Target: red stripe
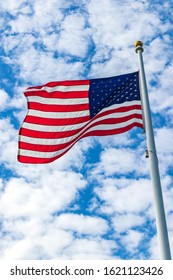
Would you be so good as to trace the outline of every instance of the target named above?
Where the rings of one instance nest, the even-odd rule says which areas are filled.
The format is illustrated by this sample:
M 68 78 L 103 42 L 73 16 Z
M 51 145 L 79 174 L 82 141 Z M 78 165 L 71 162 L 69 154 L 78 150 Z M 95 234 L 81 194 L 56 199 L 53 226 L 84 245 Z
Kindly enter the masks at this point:
M 34 138 L 54 139 L 57 139 L 64 138 L 72 136 L 81 131 L 81 128 L 70 131 L 54 132 L 45 132 L 32 130 L 24 128 L 21 128 L 19 134 L 20 132 L 20 135 L 26 136 Z M 135 118 L 142 119 L 142 116 L 139 114 L 134 114 L 132 115 L 120 118 L 110 119 L 101 120 L 94 123 L 93 124 L 91 119 L 90 124 L 90 125 L 86 124 L 83 128 L 88 127 L 80 134 L 83 134 L 89 129 L 94 126 L 100 125 L 103 124 L 115 124 L 128 121 L 129 120 Z
M 129 121 L 130 120 L 134 118 L 141 119 L 142 119 L 142 118 L 141 114 L 135 114 L 137 113 L 130 115 L 118 118 L 117 117 L 115 118 L 104 119 L 94 123 L 92 126 L 95 126 L 99 124 L 116 124 Z
M 123 133 L 131 129 L 136 126 L 142 128 L 143 128 L 143 125 L 136 122 L 133 123 L 123 128 L 114 129 L 114 130 L 105 131 L 99 130 L 101 131 L 95 131 L 89 132 L 84 134 L 80 139 L 90 136 L 101 136 L 117 134 Z M 67 151 L 71 149 L 71 148 L 75 143 L 74 141 L 74 144 L 68 149 L 66 151 L 59 155 L 55 157 L 49 158 L 38 158 L 26 156 L 22 156 L 18 155 L 18 161 L 20 162 L 34 164 L 38 164 L 49 163 L 59 158 L 64 155 Z
M 88 85 L 90 84 L 90 80 L 70 80 L 72 81 L 66 80 L 68 81 L 60 81 L 50 82 L 45 84 L 41 86 L 28 87 L 28 89 L 35 89 L 33 88 L 39 89 L 43 88 L 45 86 L 49 87 L 64 86 L 73 86 Z
M 62 153 L 63 154 L 57 156 L 53 158 L 38 158 L 26 156 L 22 156 L 18 155 L 18 161 L 22 163 L 35 164 L 39 164 L 50 163 L 64 155 L 68 150 L 66 152 Z M 70 151 L 70 148 L 69 149 Z
M 80 131 L 82 129 L 80 128 L 72 131 L 56 132 L 44 132 L 36 131 L 24 128 L 21 128 L 19 132 L 20 134 L 21 135 L 34 138 L 52 139 L 56 139 L 69 137 L 74 135 Z
M 51 152 L 60 150 L 65 148 L 69 146 L 73 143 L 77 141 L 81 138 L 82 138 L 91 133 L 93 136 L 93 132 L 87 132 L 89 129 L 90 128 L 99 124 L 114 124 L 122 122 L 122 118 L 121 120 L 117 120 L 116 118 L 116 122 L 112 119 L 108 119 L 110 120 L 106 120 L 95 123 L 97 124 L 92 124 L 83 132 L 77 137 L 74 139 L 66 143 L 54 145 L 50 145 L 32 144 L 19 141 L 19 148 L 22 149 L 38 151 L 43 152 Z M 116 133 L 120 133 L 122 132 L 118 132 L 119 130 L 121 131 L 121 128 L 117 128 L 119 129 L 109 130 L 108 131 L 108 132 L 106 130 L 102 130 L 104 131 L 106 135 L 109 135 L 111 131 L 117 131 Z M 141 116 L 139 115 L 135 115 L 133 116 L 141 120 Z M 132 118 L 126 117 L 126 121 L 130 120 Z M 94 133 L 97 133 L 98 130 L 95 130 Z M 126 129 L 127 128 L 122 128 L 122 129 Z M 99 134 L 100 132 L 101 130 L 99 130 Z M 140 124 L 139 125 L 141 128 Z M 109 134 L 107 134 L 106 133 L 109 133 Z
M 18 161 L 20 162 L 34 164 L 38 164 L 49 163 L 59 158 L 65 154 L 70 150 L 72 146 L 71 147 L 61 154 L 55 157 L 49 158 L 39 158 L 26 156 L 22 156 L 18 155 Z
M 54 119 L 46 118 L 31 116 L 27 115 L 25 119 L 25 122 L 34 124 L 47 125 L 56 126 L 69 125 L 82 123 L 90 120 L 90 116 L 85 116 L 76 118 L 60 119 Z
M 70 112 L 74 112 L 79 111 L 89 110 L 89 104 L 83 104 L 65 105 L 61 105 L 43 104 L 35 102 L 28 102 L 28 109 L 32 109 L 40 111 L 49 112 L 69 112 L 70 115 Z
M 61 119 L 55 118 L 57 119 L 49 118 L 38 117 L 27 115 L 25 118 L 24 122 L 43 125 L 53 125 L 57 126 L 66 125 L 76 124 L 88 121 L 90 120 L 90 116 L 86 116 L 75 118 Z M 111 113 L 118 113 L 127 112 L 134 109 L 138 109 L 141 110 L 141 106 L 139 105 L 136 105 L 132 106 L 119 108 L 112 110 L 107 111 L 95 116 L 93 119 L 95 119 L 99 118 L 103 116 L 109 115 Z
M 48 98 L 61 98 L 65 99 L 78 98 L 87 98 L 88 96 L 88 91 L 84 91 L 76 92 L 78 91 L 70 92 L 57 92 L 59 91 L 50 92 L 50 93 L 44 90 L 39 90 L 41 91 L 34 91 L 28 92 L 24 92 L 24 94 L 26 97 L 29 96 L 36 96 Z
M 133 105 L 131 106 L 124 106 L 123 108 L 123 106 L 119 108 L 117 108 L 110 110 L 110 109 L 107 111 L 99 113 L 94 117 L 92 118 L 95 119 L 108 115 L 115 113 L 122 113 L 129 112 L 129 114 L 131 110 L 139 110 L 139 113 L 140 114 L 142 113 L 140 112 L 142 109 L 141 110 L 141 105 Z
M 20 140 L 19 144 L 19 148 L 22 149 L 35 151 L 44 152 L 52 152 L 60 150 L 65 148 L 71 145 L 71 144 L 77 142 L 74 140 L 76 139 L 72 140 L 66 143 L 54 145 L 47 145 L 33 144 L 22 142 Z
M 141 123 L 135 122 L 131 124 L 124 127 L 115 129 L 108 130 L 104 131 L 106 130 L 94 130 L 90 132 L 87 133 L 87 132 L 80 138 L 82 138 L 90 136 L 104 136 L 109 135 L 120 134 L 129 130 L 136 126 L 137 127 L 143 128 L 143 125 Z

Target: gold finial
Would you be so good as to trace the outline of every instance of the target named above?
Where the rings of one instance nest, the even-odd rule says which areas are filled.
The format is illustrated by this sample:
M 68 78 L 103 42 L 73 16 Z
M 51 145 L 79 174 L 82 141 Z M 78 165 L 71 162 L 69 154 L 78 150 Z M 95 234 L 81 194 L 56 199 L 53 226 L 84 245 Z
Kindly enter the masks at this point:
M 137 50 L 141 50 L 143 53 L 143 43 L 140 41 L 136 41 L 135 44 L 134 43 L 136 53 L 139 51 Z
M 140 41 L 136 41 L 134 45 L 136 47 L 142 47 L 143 45 L 144 44 Z

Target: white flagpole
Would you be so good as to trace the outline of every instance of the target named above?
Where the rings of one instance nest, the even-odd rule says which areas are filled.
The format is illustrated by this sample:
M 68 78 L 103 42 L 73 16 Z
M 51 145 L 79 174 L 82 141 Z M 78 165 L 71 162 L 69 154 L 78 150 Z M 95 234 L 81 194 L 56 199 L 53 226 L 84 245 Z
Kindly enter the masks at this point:
M 159 173 L 157 153 L 156 150 L 153 130 L 151 117 L 149 101 L 146 80 L 142 53 L 143 51 L 143 44 L 140 40 L 135 43 L 135 49 L 138 54 L 140 78 L 141 96 L 142 101 L 143 113 L 144 123 L 146 136 L 147 146 L 147 156 L 150 160 L 150 169 L 154 195 L 154 204 L 155 208 L 156 222 L 158 238 L 160 253 L 160 259 L 165 260 L 171 260 L 171 255 L 168 236 L 164 206 L 161 187 L 160 177 Z

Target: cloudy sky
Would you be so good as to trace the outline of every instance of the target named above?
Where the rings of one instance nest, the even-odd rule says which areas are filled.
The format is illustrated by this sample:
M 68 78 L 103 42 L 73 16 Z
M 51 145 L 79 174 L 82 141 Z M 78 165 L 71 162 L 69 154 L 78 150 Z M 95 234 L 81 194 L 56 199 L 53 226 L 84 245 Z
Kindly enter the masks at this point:
M 158 156 L 170 243 L 173 249 L 173 129 L 173 77 L 173 29 L 172 25 L 173 5 L 171 0 L 145 0 L 141 1 L 129 0 L 25 0 L 0 0 L 0 33 L 1 37 L 0 52 L 0 198 L 0 259 L 144 259 L 158 259 L 159 255 L 153 201 L 152 187 L 149 172 L 149 162 L 145 157 L 145 136 L 141 129 L 136 128 L 126 133 L 109 137 L 91 137 L 81 140 L 66 154 L 55 162 L 43 165 L 30 165 L 19 163 L 17 159 L 18 132 L 26 113 L 27 104 L 23 92 L 25 88 L 46 83 L 52 81 L 106 77 L 138 71 L 138 62 L 133 43 L 140 39 L 144 44 L 144 60 Z

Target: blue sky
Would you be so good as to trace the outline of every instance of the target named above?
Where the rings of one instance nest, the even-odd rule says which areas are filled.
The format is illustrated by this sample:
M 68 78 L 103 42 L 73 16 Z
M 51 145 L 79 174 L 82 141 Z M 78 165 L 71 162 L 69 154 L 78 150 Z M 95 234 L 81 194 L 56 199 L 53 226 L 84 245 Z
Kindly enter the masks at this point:
M 7 259 L 158 259 L 159 255 L 151 184 L 149 172 L 149 163 L 145 156 L 146 141 L 141 129 L 136 128 L 126 133 L 109 137 L 91 137 L 81 140 L 66 154 L 55 162 L 45 165 L 28 165 L 17 162 L 18 131 L 26 113 L 26 100 L 23 94 L 24 89 L 32 85 L 39 85 L 52 81 L 71 79 L 81 79 L 105 77 L 128 73 L 138 70 L 138 60 L 133 46 L 136 39 L 144 42 L 144 59 L 158 158 L 171 248 L 173 248 L 173 132 L 173 99 L 172 95 L 173 81 L 172 17 L 173 6 L 171 1 L 100 0 L 53 0 L 49 1 L 33 0 L 0 0 L 0 33 L 1 37 L 0 52 L 0 165 L 0 259 Z

